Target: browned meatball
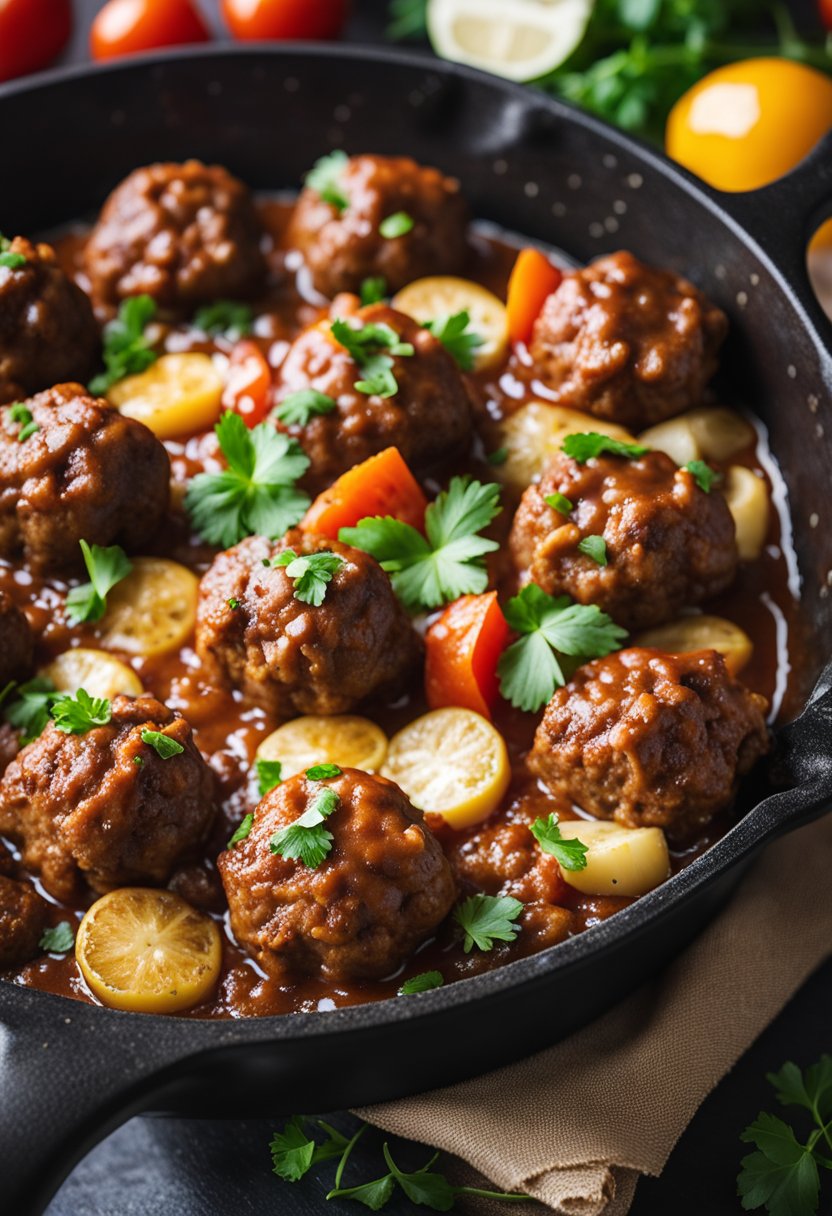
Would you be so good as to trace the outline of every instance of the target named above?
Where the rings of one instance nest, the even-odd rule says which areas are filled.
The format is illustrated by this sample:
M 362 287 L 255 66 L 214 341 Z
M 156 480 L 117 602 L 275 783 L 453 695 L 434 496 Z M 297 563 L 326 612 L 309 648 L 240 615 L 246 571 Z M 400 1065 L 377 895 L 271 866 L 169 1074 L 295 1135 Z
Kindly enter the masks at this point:
M 276 543 L 253 536 L 218 556 L 201 582 L 195 645 L 209 679 L 241 690 L 248 698 L 282 719 L 299 714 L 334 714 L 349 711 L 372 694 L 387 695 L 403 688 L 422 654 L 422 645 L 386 576 L 374 559 L 361 551 L 297 530 Z M 270 565 L 274 558 L 289 547 L 300 556 L 326 551 L 344 559 L 327 585 L 324 602 L 317 606 L 296 598 L 295 585 L 283 568 Z
M 612 818 L 627 826 L 661 826 L 675 839 L 683 841 L 695 836 L 713 816 L 731 806 L 738 781 L 770 747 L 763 713 L 767 703 L 730 675 L 722 655 L 710 650 L 674 656 L 650 649 L 632 648 L 581 666 L 568 685 L 555 691 L 538 728 L 528 764 L 554 794 L 570 799 L 599 818 Z
M 89 299 L 79 287 L 67 277 L 59 265 L 54 249 L 46 244 L 33 244 L 22 237 L 15 237 L 7 252 L 26 259 L 21 266 L 0 267 L 0 402 L 17 400 L 66 380 L 86 380 L 94 367 L 100 346 L 100 334 Z
M 530 350 L 541 380 L 556 392 L 557 405 L 578 409 L 632 428 L 641 428 L 675 415 L 697 404 L 717 367 L 717 353 L 727 333 L 727 318 L 696 287 L 674 273 L 645 266 L 630 253 L 621 252 L 597 260 L 587 267 L 567 274 L 558 289 L 548 297 L 534 327 Z
M 539 484 L 526 488 L 510 533 L 510 550 L 523 579 L 532 580 L 550 594 L 567 593 L 581 604 L 595 603 L 626 629 L 641 628 L 671 620 L 683 606 L 697 604 L 723 591 L 734 579 L 738 560 L 734 523 L 724 497 L 716 491 L 705 493 L 688 470 L 679 469 L 667 455 L 654 450 L 634 461 L 615 456 L 601 456 L 581 465 L 561 452 L 552 457 Z M 577 547 L 589 536 L 604 537 L 607 565 L 603 565 Z M 574 504 L 567 516 L 547 504 L 545 500 L 557 492 Z
M 309 186 L 303 190 L 294 211 L 287 238 L 290 245 L 302 252 L 317 290 L 330 298 L 342 291 L 358 292 L 365 277 L 384 276 L 387 292 L 394 292 L 416 278 L 442 273 L 453 274 L 459 270 L 465 259 L 468 210 L 457 182 L 433 168 L 422 166 L 409 158 L 362 155 L 345 160 L 334 188 L 345 204 L 341 209 Z M 380 230 L 385 219 L 403 212 L 414 222 L 411 229 L 400 236 L 384 237 Z
M 338 403 L 332 412 L 312 416 L 306 425 L 284 428 L 298 439 L 312 462 L 305 481 L 313 493 L 323 489 L 347 469 L 390 446 L 396 446 L 405 460 L 417 471 L 426 470 L 466 449 L 472 434 L 472 408 L 463 377 L 452 357 L 432 334 L 410 318 L 384 305 L 373 305 L 351 313 L 345 306 L 340 315 L 356 330 L 373 324 L 389 327 L 402 343 L 413 345 L 413 354 L 388 356 L 397 388 L 393 396 L 363 393 L 354 386 L 365 379 L 365 374 L 331 332 L 332 321 L 319 322 L 296 338 L 281 368 L 277 393 L 279 401 L 300 390 L 312 388 Z M 377 347 L 383 357 L 387 348 Z
M 40 951 L 39 943 L 47 924 L 50 904 L 35 891 L 31 884 L 0 875 L 0 967 L 18 966 L 34 958 Z
M 51 573 L 83 569 L 79 540 L 104 546 L 117 543 L 131 551 L 141 548 L 153 539 L 168 508 L 170 467 L 166 449 L 146 426 L 117 412 L 76 384 L 65 384 L 38 395 L 26 403 L 39 429 L 21 443 L 18 438 L 20 426 L 11 420 L 8 408 L 0 411 L 0 557 L 24 560 L 35 573 Z
M 214 813 L 214 776 L 194 744 L 187 721 L 148 695 L 137 698 L 118 696 L 112 702 L 110 723 L 79 734 L 65 734 L 50 722 L 40 737 L 25 747 L 7 769 L 0 783 L 0 831 L 21 844 L 23 864 L 41 875 L 45 887 L 58 899 L 69 899 L 78 891 L 81 878 L 97 893 L 130 883 L 164 884 L 174 867 L 203 840 Z M 143 731 L 157 731 L 180 744 L 185 750 L 164 760 L 142 737 Z
M 24 679 L 30 674 L 33 660 L 33 639 L 27 618 L 6 592 L 0 590 L 0 691 L 11 681 L 18 681 Z
M 239 940 L 268 971 L 319 974 L 334 982 L 362 978 L 380 978 L 396 970 L 412 951 L 431 935 L 450 910 L 456 896 L 450 866 L 422 816 L 397 785 L 381 777 L 347 768 L 339 777 L 320 783 L 299 774 L 271 791 L 258 805 L 250 835 L 218 860 L 229 904 L 232 929 Z M 324 821 L 333 841 L 330 853 L 313 869 L 300 860 L 287 859 L 270 849 L 273 836 L 313 807 L 323 787 L 338 794 L 338 805 Z
M 183 164 L 159 163 L 135 170 L 114 190 L 105 203 L 85 251 L 85 264 L 95 302 L 111 309 L 127 297 L 147 293 L 164 309 L 182 311 L 215 299 L 244 297 L 257 289 L 266 270 L 260 247 L 262 231 L 247 187 L 224 168 L 190 160 Z

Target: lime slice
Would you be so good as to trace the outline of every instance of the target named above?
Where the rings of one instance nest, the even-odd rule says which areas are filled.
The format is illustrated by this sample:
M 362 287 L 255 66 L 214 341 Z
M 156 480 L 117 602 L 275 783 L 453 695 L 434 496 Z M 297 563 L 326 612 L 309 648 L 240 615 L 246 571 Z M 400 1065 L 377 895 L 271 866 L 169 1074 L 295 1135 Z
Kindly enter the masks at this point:
M 592 0 L 427 0 L 427 29 L 434 51 L 443 58 L 482 69 L 511 80 L 524 82 L 536 79 L 560 66 L 581 43 L 593 6 Z

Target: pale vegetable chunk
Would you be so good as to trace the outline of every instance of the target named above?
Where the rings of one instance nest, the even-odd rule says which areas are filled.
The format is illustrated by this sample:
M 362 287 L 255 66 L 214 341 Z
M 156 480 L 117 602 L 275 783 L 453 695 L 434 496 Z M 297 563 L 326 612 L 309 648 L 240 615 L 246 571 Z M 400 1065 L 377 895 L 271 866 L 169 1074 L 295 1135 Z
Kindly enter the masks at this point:
M 50 680 L 59 691 L 74 695 L 81 687 L 93 697 L 111 700 L 118 694 L 140 696 L 144 690 L 138 675 L 127 665 L 103 650 L 84 648 L 75 648 L 67 651 L 60 655 L 40 673 Z
M 184 566 L 166 559 L 145 557 L 133 559 L 132 572 L 109 593 L 107 610 L 99 625 L 99 635 L 104 646 L 133 655 L 147 657 L 168 652 L 182 646 L 194 632 L 198 593 L 198 578 Z
M 432 276 L 413 281 L 396 294 L 392 301 L 392 307 L 422 323 L 445 319 L 464 311 L 469 314 L 468 332 L 477 335 L 483 343 L 474 349 L 474 371 L 486 370 L 500 365 L 506 357 L 509 339 L 507 314 L 504 304 L 492 293 L 473 281 L 451 276 Z
M 125 415 L 143 423 L 162 440 L 209 429 L 219 417 L 224 382 L 209 355 L 195 352 L 164 355 L 146 371 L 126 378 L 114 384 L 107 393 L 109 401 Z
M 220 932 L 215 922 L 170 891 L 123 887 L 106 894 L 91 907 L 82 920 L 76 939 L 76 961 L 92 993 L 104 1004 L 117 1009 L 137 1012 L 171 1014 L 191 1007 L 207 997 L 215 985 L 220 971 L 222 950 Z
M 668 653 L 681 654 L 710 649 L 722 654 L 731 673 L 737 675 L 749 662 L 753 653 L 753 645 L 750 638 L 739 626 L 723 618 L 705 614 L 683 617 L 640 634 L 633 639 L 633 645 L 658 649 Z
M 732 466 L 728 471 L 724 486 L 724 493 L 735 524 L 738 551 L 741 561 L 753 561 L 759 557 L 763 549 L 768 531 L 769 517 L 769 498 L 766 482 L 745 466 Z
M 505 741 L 491 723 L 473 711 L 460 708 L 441 708 L 423 715 L 405 727 L 391 739 L 387 759 L 381 773 L 396 783 L 421 810 L 440 813 L 454 829 L 462 829 L 486 819 L 501 802 L 510 781 L 510 765 Z
M 279 727 L 263 740 L 257 751 L 257 760 L 280 761 L 282 781 L 317 764 L 331 763 L 343 768 L 353 768 L 374 774 L 380 769 L 387 755 L 388 743 L 386 735 L 373 721 L 354 715 L 314 716 L 310 715 L 292 720 Z
M 670 862 L 666 840 L 660 827 L 626 828 L 616 823 L 604 821 L 573 820 L 559 823 L 563 838 L 577 838 L 587 845 L 586 868 L 579 870 L 562 870 L 562 876 L 567 883 L 584 894 L 638 897 L 658 886 L 670 876 Z
M 735 411 L 720 407 L 702 407 L 652 427 L 639 436 L 639 442 L 652 449 L 663 451 L 681 466 L 693 460 L 722 461 L 729 459 L 743 449 L 754 443 L 756 437 L 752 425 Z
M 624 428 L 575 410 L 535 401 L 527 404 L 508 417 L 500 426 L 500 441 L 507 453 L 505 461 L 494 469 L 494 473 L 501 481 L 522 491 L 540 476 L 549 458 L 560 449 L 566 437 L 571 434 L 593 432 L 607 435 L 622 442 L 635 443 L 635 437 Z

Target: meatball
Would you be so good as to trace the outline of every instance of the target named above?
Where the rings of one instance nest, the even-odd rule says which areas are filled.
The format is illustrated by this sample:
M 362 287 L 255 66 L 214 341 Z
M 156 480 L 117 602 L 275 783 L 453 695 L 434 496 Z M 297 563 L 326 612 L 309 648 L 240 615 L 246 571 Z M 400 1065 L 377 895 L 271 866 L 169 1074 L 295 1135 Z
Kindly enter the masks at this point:
M 468 211 L 457 182 L 433 168 L 422 166 L 409 158 L 362 155 L 345 160 L 333 189 L 345 206 L 327 200 L 310 184 L 303 190 L 294 211 L 287 235 L 288 244 L 302 252 L 317 290 L 330 298 L 342 291 L 358 292 L 364 278 L 383 276 L 388 292 L 395 292 L 414 279 L 427 275 L 456 273 L 465 261 Z M 411 229 L 401 235 L 385 237 L 380 230 L 385 219 L 403 212 L 413 221 Z
M 27 618 L 6 592 L 0 590 L 0 691 L 10 682 L 25 679 L 31 672 L 33 660 L 33 639 Z
M 311 462 L 305 483 L 314 492 L 320 491 L 347 469 L 389 446 L 396 446 L 405 460 L 421 472 L 465 450 L 472 436 L 472 407 L 463 378 L 452 357 L 432 334 L 410 318 L 384 305 L 373 305 L 349 315 L 349 324 L 355 331 L 367 326 L 387 326 L 402 343 L 412 346 L 413 354 L 385 356 L 386 346 L 372 347 L 390 362 L 396 388 L 392 396 L 361 392 L 355 387 L 367 374 L 330 332 L 331 321 L 320 322 L 302 333 L 291 346 L 280 372 L 277 394 L 281 401 L 297 391 L 312 388 L 337 402 L 334 411 L 312 416 L 305 426 L 290 425 L 284 429 L 299 440 Z
M 320 975 L 334 982 L 364 978 L 380 978 L 395 971 L 416 948 L 432 934 L 454 904 L 455 885 L 447 859 L 418 811 L 394 782 L 348 768 L 337 777 L 322 784 L 299 774 L 270 791 L 257 807 L 249 836 L 218 859 L 229 905 L 232 928 L 239 942 L 269 971 Z M 272 851 L 272 838 L 313 808 L 324 787 L 338 795 L 337 805 L 326 819 L 326 830 L 332 835 L 331 850 L 315 868 Z
M 39 429 L 20 443 L 18 424 L 10 420 L 8 409 L 0 411 L 0 547 L 0 558 L 23 559 L 34 573 L 43 574 L 83 569 L 79 540 L 104 546 L 117 543 L 129 550 L 141 549 L 154 538 L 168 507 L 170 466 L 165 448 L 146 426 L 113 410 L 105 401 L 89 396 L 81 385 L 66 383 L 34 397 L 26 403 Z
M 567 686 L 557 690 L 546 709 L 529 756 L 529 767 L 554 794 L 571 800 L 588 812 L 630 826 L 660 826 L 677 842 L 691 839 L 717 814 L 732 805 L 738 781 L 770 747 L 764 717 L 765 699 L 749 691 L 729 673 L 722 655 L 712 650 L 676 655 L 634 647 L 581 666 Z
M 110 722 L 80 734 L 66 734 L 50 723 L 36 740 L 26 746 L 10 764 L 0 782 L 0 831 L 21 844 L 24 865 L 41 875 L 45 888 L 58 899 L 70 899 L 78 892 L 83 878 L 98 893 L 123 885 L 164 883 L 176 865 L 199 845 L 210 826 L 214 811 L 214 776 L 196 748 L 187 721 L 148 695 L 136 698 L 118 696 L 112 701 Z M 184 750 L 164 760 L 141 736 L 146 731 L 158 732 L 181 745 Z
M 0 967 L 18 966 L 31 960 L 40 952 L 39 942 L 47 925 L 49 914 L 49 903 L 34 890 L 31 884 L 0 875 Z
M 727 333 L 727 318 L 696 287 L 674 273 L 650 268 L 625 251 L 599 259 L 583 269 L 567 274 L 558 289 L 548 297 L 534 327 L 530 352 L 541 380 L 556 392 L 556 404 L 577 409 L 637 430 L 675 415 L 699 403 L 705 387 L 717 368 L 717 353 Z
M 373 558 L 359 550 L 297 530 L 277 543 L 253 536 L 218 556 L 201 582 L 195 646 L 209 680 L 239 689 L 252 701 L 284 720 L 298 714 L 336 714 L 350 711 L 371 694 L 392 694 L 403 688 L 421 656 L 422 644 L 394 593 L 390 581 Z M 285 568 L 273 566 L 274 558 L 291 547 L 299 557 L 326 551 L 343 559 L 327 585 L 324 601 L 318 606 L 300 600 Z
M 691 472 L 678 468 L 666 454 L 654 450 L 633 461 L 614 456 L 600 456 L 581 465 L 560 451 L 550 461 L 540 482 L 527 488 L 514 519 L 508 545 L 523 580 L 532 580 L 550 594 L 567 593 L 581 604 L 596 604 L 628 630 L 670 621 L 685 605 L 693 605 L 716 595 L 732 584 L 738 561 L 734 520 L 722 494 L 701 490 Z M 606 566 L 578 548 L 589 536 L 604 538 Z M 567 516 L 546 503 L 546 498 L 558 493 L 573 503 Z
M 21 236 L 11 241 L 8 252 L 26 259 L 21 266 L 0 267 L 0 402 L 12 402 L 67 380 L 86 380 L 94 368 L 100 350 L 100 334 L 90 301 L 82 290 L 61 269 L 54 250 L 47 244 L 34 245 Z
M 248 188 L 220 166 L 206 166 L 195 159 L 182 164 L 160 163 L 135 170 L 114 190 L 105 203 L 85 251 L 85 264 L 95 303 L 110 310 L 127 297 L 148 293 L 164 309 L 187 312 L 199 304 L 221 298 L 240 298 L 257 290 L 265 274 L 265 264 L 260 247 L 262 231 Z

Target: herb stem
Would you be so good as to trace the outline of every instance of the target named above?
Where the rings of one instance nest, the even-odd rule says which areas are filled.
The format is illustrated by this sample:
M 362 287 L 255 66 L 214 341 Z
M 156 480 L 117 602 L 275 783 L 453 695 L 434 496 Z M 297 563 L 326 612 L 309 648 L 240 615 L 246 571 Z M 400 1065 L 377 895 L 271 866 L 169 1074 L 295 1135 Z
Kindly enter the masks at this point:
M 341 1181 L 346 1165 L 355 1146 L 358 1141 L 367 1129 L 368 1124 L 364 1123 L 353 1136 L 347 1144 L 340 1159 L 336 1172 L 334 1182 L 334 1190 L 339 1190 L 341 1186 Z
M 464 1194 L 510 1202 L 534 1202 L 536 1197 L 522 1193 L 507 1193 L 488 1190 L 474 1187 L 461 1186 L 454 1189 L 455 1194 Z

